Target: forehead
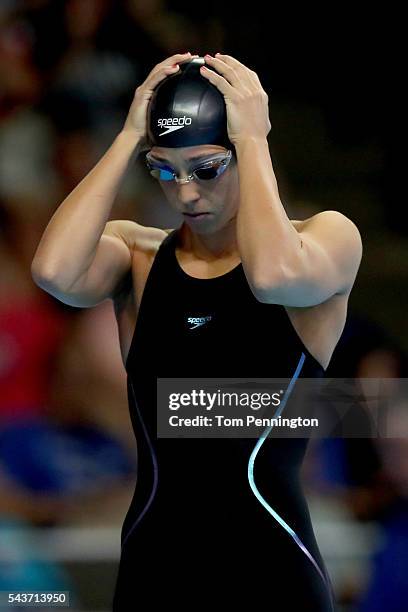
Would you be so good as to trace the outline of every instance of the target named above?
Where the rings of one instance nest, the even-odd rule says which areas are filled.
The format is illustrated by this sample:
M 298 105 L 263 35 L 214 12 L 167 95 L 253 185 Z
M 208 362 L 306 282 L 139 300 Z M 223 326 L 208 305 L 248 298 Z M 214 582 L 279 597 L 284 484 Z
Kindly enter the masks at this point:
M 150 152 L 154 157 L 177 163 L 185 161 L 194 161 L 197 159 L 218 153 L 225 153 L 227 149 L 219 145 L 200 145 L 198 146 L 171 148 L 153 146 Z

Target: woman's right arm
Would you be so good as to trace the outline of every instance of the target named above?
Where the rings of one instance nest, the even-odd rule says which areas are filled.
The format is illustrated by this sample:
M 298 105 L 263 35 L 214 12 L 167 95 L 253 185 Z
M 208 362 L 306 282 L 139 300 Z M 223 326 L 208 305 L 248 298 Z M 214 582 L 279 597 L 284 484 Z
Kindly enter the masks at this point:
M 94 263 L 100 268 L 102 284 L 99 288 L 95 287 L 95 300 L 110 292 L 119 279 L 130 265 L 131 255 L 124 242 L 104 233 L 119 186 L 130 161 L 139 149 L 139 138 L 130 132 L 121 132 L 98 163 L 67 197 L 53 214 L 42 236 L 31 265 L 32 276 L 36 284 L 59 299 L 74 293 L 80 285 L 84 288 L 84 281 L 89 273 L 93 274 L 92 268 Z
M 64 302 L 80 306 L 92 306 L 114 295 L 119 283 L 131 266 L 132 249 L 139 238 L 146 239 L 146 234 L 163 233 L 157 228 L 146 228 L 132 221 L 108 221 L 115 198 L 130 162 L 146 145 L 146 122 L 147 106 L 157 84 L 167 76 L 180 70 L 178 64 L 191 58 L 191 54 L 176 54 L 155 66 L 146 79 L 137 89 L 124 126 L 108 150 L 95 166 L 65 199 L 54 213 L 42 236 L 31 265 L 32 276 L 37 285 Z

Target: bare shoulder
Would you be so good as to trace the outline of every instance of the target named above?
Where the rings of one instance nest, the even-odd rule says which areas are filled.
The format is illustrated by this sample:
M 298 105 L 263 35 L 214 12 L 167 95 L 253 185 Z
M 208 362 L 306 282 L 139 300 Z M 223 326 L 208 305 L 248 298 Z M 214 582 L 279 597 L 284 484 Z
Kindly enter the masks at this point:
M 356 224 L 348 217 L 339 211 L 333 210 L 323 210 L 303 220 L 291 220 L 291 222 L 298 231 L 301 231 L 310 226 L 333 227 L 335 226 L 343 228 L 354 233 L 359 233 Z
M 304 231 L 316 233 L 324 233 L 328 235 L 341 230 L 343 236 L 348 236 L 357 242 L 361 242 L 361 236 L 358 228 L 352 220 L 344 214 L 335 210 L 325 210 L 319 212 L 304 220 L 300 221 L 292 221 L 295 228 L 299 231 Z
M 343 253 L 347 259 L 355 259 L 360 262 L 362 254 L 362 240 L 360 232 L 355 223 L 348 217 L 339 211 L 331 210 L 324 210 L 302 221 L 292 220 L 292 224 L 298 232 L 306 234 L 318 242 L 323 245 L 330 243 L 335 251 L 337 246 L 338 254 Z
M 331 210 L 324 210 L 302 221 L 292 221 L 297 231 L 310 240 L 314 244 L 320 246 L 321 252 L 325 252 L 338 267 L 339 272 L 345 280 L 344 287 L 342 291 L 336 294 L 342 294 L 349 295 L 354 283 L 362 259 L 363 251 L 363 247 L 362 238 L 359 230 L 355 223 L 348 217 L 339 211 Z
M 149 226 L 145 226 L 131 220 L 112 220 L 107 222 L 103 233 L 106 235 L 114 236 L 122 240 L 128 247 L 132 253 L 136 251 L 148 252 L 157 250 L 161 243 L 171 230 L 165 230 L 160 228 Z

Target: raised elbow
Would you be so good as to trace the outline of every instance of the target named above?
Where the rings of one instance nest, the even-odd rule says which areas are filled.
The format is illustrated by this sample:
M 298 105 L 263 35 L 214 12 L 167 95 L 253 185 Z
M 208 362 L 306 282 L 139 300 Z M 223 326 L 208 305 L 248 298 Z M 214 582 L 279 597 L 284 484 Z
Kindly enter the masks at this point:
M 57 273 L 48 266 L 48 267 L 43 264 L 41 264 L 34 258 L 31 264 L 31 275 L 33 280 L 36 285 L 43 289 L 47 290 L 48 288 L 57 286 L 58 282 L 58 277 Z
M 285 269 L 283 265 L 275 265 L 272 269 L 255 271 L 251 274 L 247 274 L 247 279 L 252 292 L 258 301 L 266 303 L 270 303 L 276 300 L 277 304 L 283 291 L 286 291 L 291 282 L 291 274 Z

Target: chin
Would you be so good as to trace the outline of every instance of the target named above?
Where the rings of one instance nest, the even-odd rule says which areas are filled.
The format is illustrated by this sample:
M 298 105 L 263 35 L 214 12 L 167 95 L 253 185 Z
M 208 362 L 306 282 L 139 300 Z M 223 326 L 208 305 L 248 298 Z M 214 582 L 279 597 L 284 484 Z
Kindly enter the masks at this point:
M 218 229 L 214 219 L 202 220 L 198 222 L 190 221 L 187 219 L 183 219 L 183 225 L 188 227 L 191 232 L 198 234 L 205 235 L 214 233 Z

